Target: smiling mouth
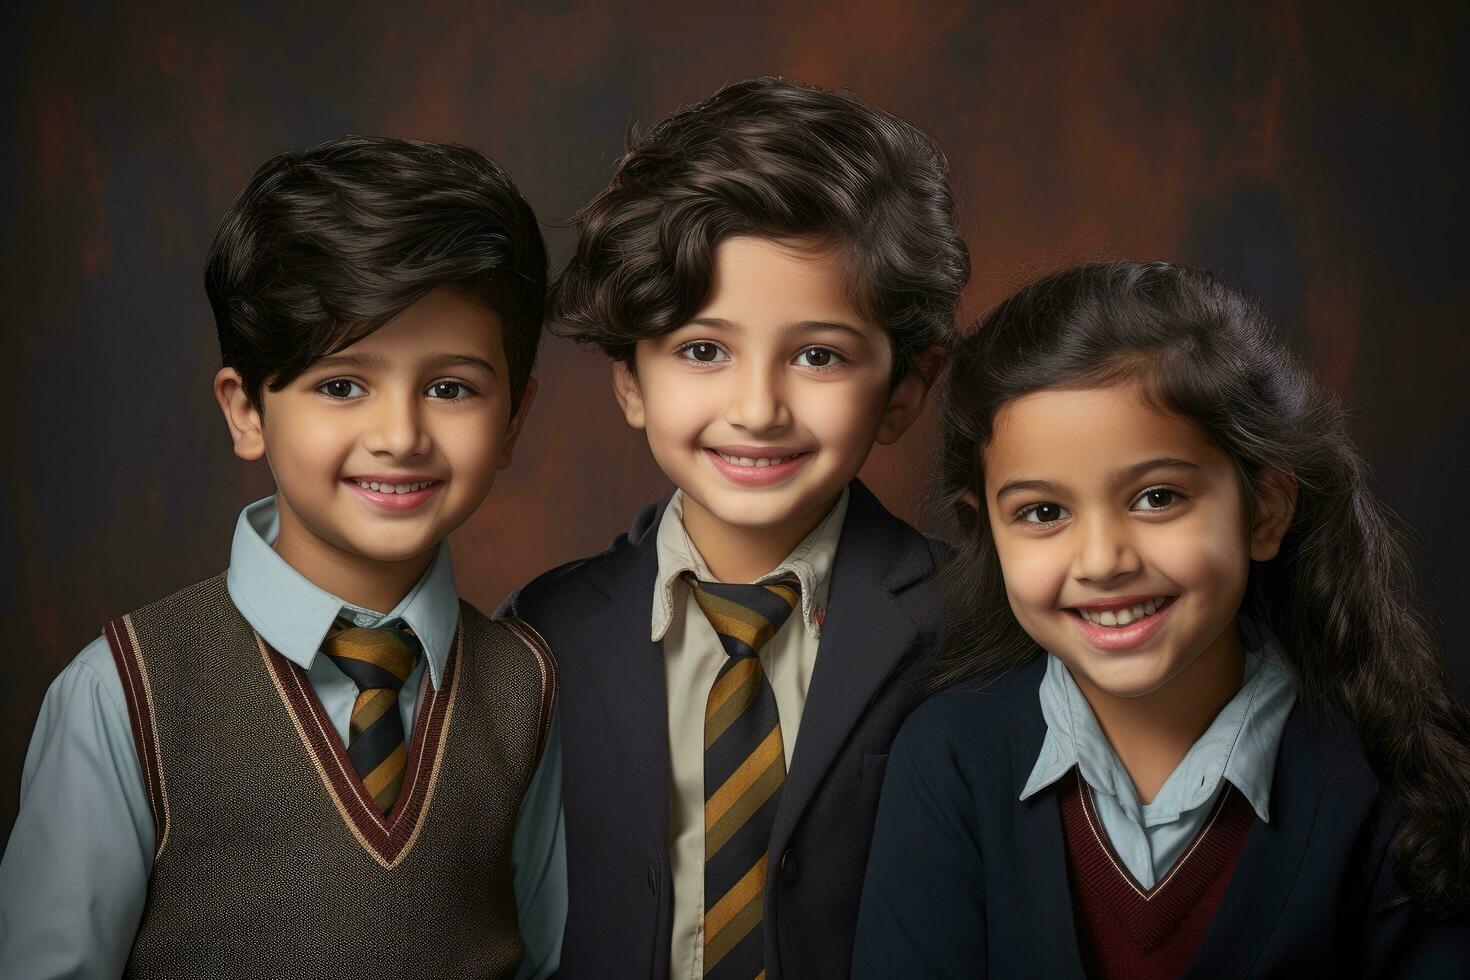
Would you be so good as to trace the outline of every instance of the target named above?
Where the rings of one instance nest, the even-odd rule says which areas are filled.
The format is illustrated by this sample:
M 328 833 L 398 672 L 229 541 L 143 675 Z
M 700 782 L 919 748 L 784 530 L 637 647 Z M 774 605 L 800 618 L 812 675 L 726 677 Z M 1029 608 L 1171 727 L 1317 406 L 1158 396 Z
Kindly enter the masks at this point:
M 1161 596 L 1152 598 L 1127 606 L 1100 610 L 1080 607 L 1071 607 L 1068 611 L 1091 624 L 1108 628 L 1121 628 L 1151 617 L 1174 601 L 1174 596 Z

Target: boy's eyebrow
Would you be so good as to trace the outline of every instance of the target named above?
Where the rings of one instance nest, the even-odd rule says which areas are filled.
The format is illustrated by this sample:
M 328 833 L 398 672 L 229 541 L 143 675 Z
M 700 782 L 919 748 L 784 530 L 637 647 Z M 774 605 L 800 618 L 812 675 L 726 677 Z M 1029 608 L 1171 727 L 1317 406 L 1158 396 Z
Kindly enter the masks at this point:
M 839 321 L 815 320 L 808 320 L 789 323 L 782 328 L 781 333 L 787 335 L 819 330 L 830 330 L 850 335 L 853 339 L 861 341 L 867 339 L 865 334 L 853 325 Z
M 499 374 L 493 364 L 483 358 L 474 355 L 458 353 L 439 353 L 425 361 L 425 366 L 432 369 L 455 366 L 462 366 L 479 367 L 493 375 Z
M 816 320 L 803 320 L 789 323 L 780 328 L 782 336 L 817 330 L 832 330 L 851 335 L 856 340 L 866 340 L 866 335 L 856 327 L 840 321 Z M 741 328 L 737 323 L 724 319 L 709 317 L 696 317 L 687 322 L 691 325 L 698 325 L 723 330 L 738 332 Z
M 327 367 L 355 367 L 382 370 L 387 369 L 389 363 L 380 356 L 366 353 L 348 354 L 343 353 L 325 356 L 312 363 L 310 368 Z

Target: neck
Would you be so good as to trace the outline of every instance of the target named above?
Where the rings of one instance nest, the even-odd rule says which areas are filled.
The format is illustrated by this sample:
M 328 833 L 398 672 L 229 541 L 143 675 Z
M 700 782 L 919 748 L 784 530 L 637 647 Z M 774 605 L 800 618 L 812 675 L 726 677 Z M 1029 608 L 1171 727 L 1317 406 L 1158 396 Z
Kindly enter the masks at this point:
M 750 583 L 774 570 L 829 513 L 840 497 L 840 494 L 812 509 L 777 525 L 756 528 L 733 525 L 721 520 L 687 494 L 683 496 L 685 530 L 712 575 L 720 581 L 728 583 Z
M 273 548 L 283 560 L 315 586 L 353 605 L 383 613 L 393 609 L 425 573 L 435 556 L 436 549 L 399 561 L 379 561 L 339 547 L 323 539 L 303 523 L 279 494 L 276 501 L 281 529 Z
M 1201 737 L 1220 710 L 1240 690 L 1244 668 L 1244 651 L 1233 620 L 1222 635 L 1180 672 L 1153 691 L 1137 697 L 1120 697 L 1106 692 L 1079 674 L 1073 674 L 1108 740 L 1124 766 L 1143 804 L 1150 803 L 1196 741 Z

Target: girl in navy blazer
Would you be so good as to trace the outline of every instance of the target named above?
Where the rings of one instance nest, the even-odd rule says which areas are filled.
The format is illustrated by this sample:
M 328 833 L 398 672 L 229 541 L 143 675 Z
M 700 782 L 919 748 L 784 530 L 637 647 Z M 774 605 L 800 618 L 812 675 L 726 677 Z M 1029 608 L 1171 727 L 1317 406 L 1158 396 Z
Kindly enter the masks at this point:
M 1088 264 L 1041 279 L 995 309 L 961 346 L 952 365 L 945 410 L 942 494 L 966 535 L 947 573 L 948 633 L 930 697 L 907 720 L 892 748 L 863 894 L 854 962 L 857 977 L 1044 976 L 1155 977 L 1470 975 L 1470 724 L 1414 599 L 1411 564 L 1391 513 L 1371 492 L 1369 470 L 1347 434 L 1340 405 L 1279 339 L 1259 306 L 1208 274 L 1165 263 Z

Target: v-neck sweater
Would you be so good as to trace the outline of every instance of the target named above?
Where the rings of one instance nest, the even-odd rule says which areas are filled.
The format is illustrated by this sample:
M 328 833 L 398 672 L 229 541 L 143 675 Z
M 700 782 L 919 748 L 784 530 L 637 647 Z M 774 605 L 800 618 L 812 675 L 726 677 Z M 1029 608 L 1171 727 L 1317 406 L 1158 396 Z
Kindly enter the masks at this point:
M 1059 794 L 1078 940 L 1089 976 L 1109 980 L 1164 980 L 1180 976 L 1191 960 L 1224 895 L 1255 815 L 1242 794 L 1227 784 L 1202 827 L 1172 867 L 1148 890 L 1135 880 L 1113 850 L 1101 828 L 1086 785 L 1075 770 Z

